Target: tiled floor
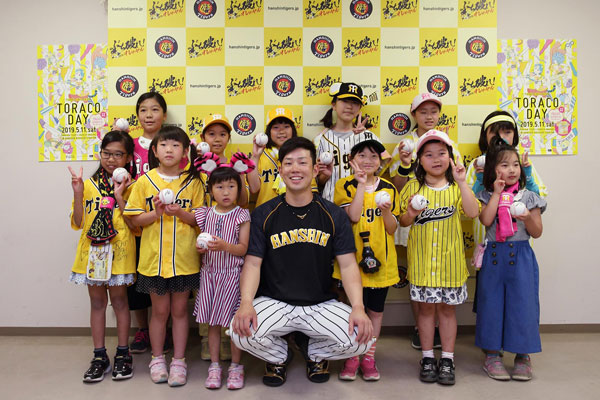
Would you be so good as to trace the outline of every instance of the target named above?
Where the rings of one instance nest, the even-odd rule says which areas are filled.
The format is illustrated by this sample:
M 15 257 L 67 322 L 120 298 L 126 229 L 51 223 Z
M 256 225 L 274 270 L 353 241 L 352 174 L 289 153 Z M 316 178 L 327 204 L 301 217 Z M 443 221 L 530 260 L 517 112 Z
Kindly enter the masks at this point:
M 224 388 L 212 392 L 202 387 L 207 374 L 208 363 L 199 359 L 200 343 L 197 337 L 192 337 L 187 351 L 189 372 L 187 386 L 176 388 L 153 384 L 150 380 L 147 365 L 151 356 L 147 353 L 134 356 L 135 375 L 131 380 L 116 382 L 109 378 L 97 384 L 83 384 L 81 378 L 91 358 L 91 339 L 87 337 L 0 337 L 0 399 L 148 399 L 203 399 L 208 397 L 247 399 L 330 399 L 334 400 L 371 399 L 487 399 L 563 399 L 572 400 L 600 398 L 600 333 L 548 333 L 542 335 L 543 352 L 533 356 L 534 378 L 531 382 L 498 382 L 488 378 L 481 368 L 483 353 L 473 345 L 473 335 L 459 335 L 456 348 L 457 382 L 454 387 L 443 387 L 437 384 L 422 384 L 417 377 L 420 353 L 410 347 L 407 336 L 387 335 L 381 338 L 377 348 L 377 360 L 382 377 L 379 382 L 364 382 L 359 378 L 353 382 L 340 382 L 336 375 L 341 367 L 341 362 L 332 362 L 332 379 L 326 384 L 313 384 L 306 379 L 304 363 L 298 353 L 289 369 L 287 383 L 280 388 L 268 388 L 261 383 L 263 363 L 247 355 L 243 359 L 246 369 L 246 388 L 233 393 Z M 111 353 L 116 345 L 115 337 L 109 337 L 106 344 Z M 513 354 L 505 354 L 506 365 L 512 366 Z

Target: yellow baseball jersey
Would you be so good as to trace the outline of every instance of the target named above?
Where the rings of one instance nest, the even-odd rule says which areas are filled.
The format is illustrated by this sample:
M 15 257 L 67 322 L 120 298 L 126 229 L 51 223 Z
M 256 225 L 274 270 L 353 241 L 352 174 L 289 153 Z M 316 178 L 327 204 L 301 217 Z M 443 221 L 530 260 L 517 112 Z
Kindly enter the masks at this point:
M 84 182 L 83 203 L 83 214 L 81 226 L 77 226 L 73 219 L 73 203 L 71 210 L 71 227 L 75 230 L 82 230 L 77 249 L 76 258 L 72 268 L 72 272 L 82 274 L 86 274 L 91 240 L 87 238 L 87 234 L 100 208 L 100 202 L 102 198 L 97 182 L 90 178 Z M 136 252 L 135 239 L 134 235 L 125 222 L 123 216 L 123 210 L 119 209 L 116 202 L 113 211 L 113 224 L 118 233 L 110 242 L 113 249 L 112 275 L 124 274 L 133 274 L 136 270 Z M 124 194 L 125 199 L 129 196 L 132 186 L 130 186 Z
M 371 192 L 365 192 L 361 218 L 358 223 L 352 224 L 352 228 L 357 250 L 356 255 L 357 263 L 362 260 L 363 242 L 359 232 L 370 232 L 369 243 L 377 259 L 382 263 L 378 272 L 366 274 L 360 269 L 363 287 L 376 288 L 388 287 L 399 281 L 396 252 L 393 235 L 388 234 L 385 229 L 384 219 L 381 211 L 375 203 L 375 196 L 380 192 L 387 192 L 392 200 L 391 212 L 397 219 L 399 215 L 399 195 L 393 184 L 386 180 L 380 178 L 375 191 Z M 335 186 L 335 204 L 343 208 L 350 205 L 356 193 L 358 182 L 354 179 L 354 175 L 338 180 Z M 334 265 L 333 277 L 338 279 L 342 278 L 337 260 Z
M 413 284 L 418 286 L 439 287 L 460 287 L 465 283 L 469 274 L 466 265 L 460 214 L 464 215 L 461 193 L 457 184 L 448 185 L 442 188 L 431 188 L 426 185 L 419 187 L 419 182 L 414 178 L 406 184 L 400 194 L 400 208 L 401 214 L 406 213 L 409 199 L 412 195 L 418 193 L 422 195 L 429 201 L 429 205 L 416 218 L 410 229 L 407 248 L 408 252 L 408 280 Z
M 138 269 L 139 273 L 146 276 L 160 276 L 164 278 L 169 278 L 180 275 L 188 275 L 200 272 L 200 258 L 195 247 L 196 237 L 200 230 L 185 223 L 178 218 L 163 214 L 159 219 L 143 228 Z M 137 215 L 154 210 L 153 197 L 158 195 L 161 190 L 167 188 L 171 189 L 175 195 L 175 203 L 179 204 L 186 212 L 193 213 L 195 209 L 201 207 L 204 201 L 204 190 L 201 181 L 197 179 L 193 179 L 181 186 L 186 176 L 185 174 L 169 183 L 158 175 L 157 169 L 153 169 L 138 179 L 135 184 L 124 211 L 125 215 Z
M 476 245 L 484 242 L 486 235 L 486 228 L 480 221 L 478 217 L 473 220 L 473 229 L 475 244 Z M 546 186 L 542 181 L 534 166 L 532 165 L 531 176 L 534 182 L 538 188 L 540 197 L 545 198 L 548 194 L 548 190 Z M 473 189 L 477 179 L 475 169 L 474 162 L 471 162 L 467 170 L 466 175 L 466 181 L 469 186 Z M 475 188 L 473 192 L 477 191 Z M 483 185 L 482 181 L 480 185 Z

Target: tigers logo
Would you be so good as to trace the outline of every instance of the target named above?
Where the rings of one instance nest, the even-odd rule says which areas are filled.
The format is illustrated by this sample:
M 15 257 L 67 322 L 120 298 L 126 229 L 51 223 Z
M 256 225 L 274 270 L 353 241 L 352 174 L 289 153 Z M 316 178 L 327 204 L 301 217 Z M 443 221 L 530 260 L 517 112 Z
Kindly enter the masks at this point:
M 450 88 L 449 80 L 443 75 L 439 74 L 435 74 L 428 79 L 427 84 L 427 91 L 439 97 L 441 97 L 447 94 Z
M 233 97 L 249 93 L 256 91 L 260 91 L 263 83 L 263 78 L 254 78 L 250 73 L 247 77 L 241 80 L 237 78 L 231 78 L 230 82 L 227 86 L 227 91 L 228 97 Z
M 466 50 L 468 55 L 473 58 L 478 59 L 484 57 L 488 53 L 489 49 L 489 43 L 484 37 L 480 36 L 474 36 L 469 38 L 466 44 Z
M 472 1 L 466 0 L 464 3 L 463 8 L 460 9 L 460 15 L 463 20 L 466 20 L 471 18 L 483 16 L 484 15 L 493 13 L 495 10 L 496 0 L 480 0 Z
M 385 19 L 389 19 L 415 13 L 417 12 L 418 2 L 417 0 L 387 0 L 385 5 L 382 10 L 382 13 Z
M 134 76 L 130 75 L 124 75 L 119 77 L 116 83 L 116 87 L 117 93 L 121 96 L 125 98 L 129 98 L 135 96 L 139 89 L 139 82 Z
M 409 132 L 411 127 L 411 123 L 410 119 L 407 114 L 401 113 L 395 113 L 389 118 L 388 123 L 388 127 L 392 134 L 399 136 L 403 135 Z
M 423 58 L 427 58 L 435 56 L 438 56 L 456 51 L 456 39 L 449 40 L 446 36 L 441 36 L 443 37 L 436 41 L 425 39 L 424 45 L 421 47 L 421 51 Z
M 456 212 L 456 208 L 453 204 L 452 206 L 447 206 L 435 208 L 427 208 L 424 210 L 415 218 L 414 225 L 423 225 L 429 222 L 439 221 L 450 218 Z
M 164 79 L 159 79 L 153 78 L 152 82 L 149 88 L 149 92 L 157 92 L 163 95 L 173 93 L 179 91 L 183 91 L 185 81 L 185 77 L 178 78 L 171 74 L 170 76 Z
M 267 57 L 272 58 L 289 54 L 294 53 L 300 53 L 301 49 L 302 38 L 295 39 L 289 36 L 281 41 L 270 39 L 269 44 L 266 48 Z
M 256 120 L 251 114 L 247 113 L 240 113 L 234 118 L 233 123 L 233 128 L 238 134 L 243 136 L 247 136 L 251 134 L 255 131 L 256 127 Z
M 329 89 L 332 84 L 341 80 L 341 77 L 334 78 L 327 74 L 323 79 L 317 79 L 309 78 L 306 86 L 305 87 L 305 92 L 307 97 L 315 96 L 320 94 L 329 93 Z
M 387 77 L 385 83 L 382 88 L 384 98 L 409 91 L 414 91 L 417 87 L 418 81 L 418 77 L 410 77 L 405 74 L 404 76 L 396 80 L 397 79 Z
M 438 124 L 436 125 L 436 129 L 441 130 L 439 131 L 449 132 L 450 129 L 454 129 L 456 128 L 456 124 L 457 116 L 453 116 L 451 117 L 446 114 L 442 112 L 438 121 Z
M 217 10 L 217 6 L 215 0 L 196 0 L 194 4 L 194 11 L 197 17 L 203 20 L 207 20 L 215 16 Z
M 231 0 L 230 6 L 227 9 L 227 16 L 230 20 L 251 15 L 257 13 L 261 13 L 263 0 Z
M 366 36 L 364 38 L 358 41 L 352 39 L 348 39 L 345 47 L 344 48 L 344 54 L 345 58 L 350 58 L 354 57 L 368 54 L 374 52 L 378 52 L 379 48 L 380 39 L 378 38 L 374 40 Z
M 155 44 L 155 51 L 158 56 L 165 59 L 172 58 L 176 54 L 178 50 L 178 46 L 177 42 L 173 37 L 169 36 L 162 36 L 158 38 Z
M 352 0 L 350 4 L 350 12 L 355 19 L 362 20 L 366 19 L 372 14 L 373 10 L 373 6 L 370 0 Z
M 190 58 L 195 58 L 223 51 L 224 38 L 217 39 L 211 35 L 203 41 L 192 39 L 191 43 L 187 50 Z
M 462 83 L 460 87 L 460 93 L 462 97 L 465 97 L 485 92 L 492 91 L 495 89 L 495 77 L 487 77 L 482 74 L 479 78 L 475 79 L 468 78 L 464 78 Z
M 335 13 L 339 12 L 341 0 L 327 0 L 315 1 L 309 0 L 307 6 L 304 10 L 306 19 L 312 19 Z
M 273 79 L 272 85 L 272 89 L 275 94 L 280 97 L 287 97 L 293 93 L 295 88 L 295 83 L 292 77 L 286 74 L 280 74 Z
M 148 12 L 149 12 L 150 19 L 158 19 L 168 17 L 177 14 L 182 14 L 184 11 L 184 0 L 170 0 L 158 1 L 154 0 L 151 7 Z
M 138 39 L 133 36 L 126 41 L 116 40 L 113 41 L 112 45 L 109 46 L 109 52 L 112 59 L 116 59 L 121 57 L 128 56 L 138 53 L 143 52 L 145 49 L 146 39 Z
M 334 44 L 332 40 L 328 37 L 323 35 L 319 35 L 312 40 L 311 45 L 311 50 L 314 56 L 321 59 L 329 57 L 333 52 L 334 48 Z

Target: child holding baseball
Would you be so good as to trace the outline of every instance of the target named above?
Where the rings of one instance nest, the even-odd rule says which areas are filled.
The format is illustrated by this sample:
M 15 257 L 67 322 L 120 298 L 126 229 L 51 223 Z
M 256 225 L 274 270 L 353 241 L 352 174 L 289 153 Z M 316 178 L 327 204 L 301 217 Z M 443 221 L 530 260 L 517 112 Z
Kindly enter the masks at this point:
M 77 175 L 69 166 L 74 197 L 71 215 L 71 225 L 73 229 L 81 229 L 82 233 L 77 248 L 77 254 L 69 281 L 87 286 L 90 299 L 90 320 L 94 351 L 93 359 L 83 378 L 84 382 L 97 382 L 103 380 L 105 374 L 112 370 L 105 346 L 105 331 L 106 309 L 109 297 L 116 316 L 118 344 L 113 366 L 112 379 L 117 380 L 133 377 L 133 366 L 128 344 L 130 321 L 126 288 L 135 281 L 135 242 L 131 224 L 123 214 L 126 199 L 130 193 L 127 189 L 130 179 L 129 175 L 121 182 L 113 181 L 112 175 L 116 168 L 126 168 L 130 174 L 135 174 L 132 162 L 134 143 L 128 133 L 119 131 L 109 131 L 102 140 L 100 154 L 100 167 L 85 183 L 82 178 L 82 168 Z
M 335 203 L 345 210 L 351 221 L 357 250 L 356 257 L 360 267 L 363 287 L 363 300 L 367 313 L 373 324 L 373 336 L 378 339 L 381 328 L 385 301 L 389 287 L 399 281 L 393 235 L 396 230 L 399 213 L 398 194 L 393 184 L 377 176 L 382 162 L 381 154 L 385 152 L 385 147 L 377 140 L 367 140 L 354 145 L 350 153 L 350 164 L 355 174 L 337 181 L 335 188 Z M 376 342 L 371 347 L 360 361 L 358 356 L 345 360 L 344 366 L 339 375 L 340 380 L 355 380 L 360 367 L 363 380 L 374 381 L 381 379 L 375 360 Z M 337 262 L 334 266 L 333 278 L 342 279 Z
M 526 188 L 526 175 L 521 165 L 521 159 L 515 147 L 496 136 L 491 141 L 487 154 L 483 176 L 484 189 L 476 196 L 484 204 L 479 219 L 486 228 L 486 245 L 481 268 L 478 275 L 478 301 L 475 344 L 486 352 L 486 356 L 483 368 L 490 377 L 497 380 L 507 380 L 511 378 L 502 361 L 500 351 L 505 350 L 516 354 L 512 376 L 514 380 L 527 381 L 533 378 L 529 353 L 541 352 L 539 329 L 539 271 L 535 255 L 529 243 L 529 237 L 539 238 L 543 230 L 541 216 L 546 207 L 546 201 L 536 193 Z
M 241 208 L 236 204 L 243 190 L 242 181 L 238 172 L 229 166 L 220 166 L 208 173 L 208 190 L 214 202 L 212 207 L 204 206 L 195 211 L 196 221 L 201 231 L 209 234 L 212 238 L 206 243 L 196 244 L 199 253 L 203 255 L 199 290 L 194 311 L 197 322 L 208 324 L 208 341 L 211 363 L 208 369 L 208 375 L 204 386 L 209 389 L 217 389 L 221 387 L 222 368 L 219 364 L 220 336 L 222 327 L 228 327 L 239 304 L 240 298 L 240 289 L 239 284 L 242 264 L 248 247 L 250 227 L 250 215 L 247 209 Z M 231 343 L 231 364 L 228 370 L 227 389 L 241 389 L 244 385 L 244 368 L 240 363 L 241 351 Z
M 464 166 L 455 163 L 453 157 L 453 143 L 444 132 L 430 130 L 421 137 L 417 143 L 417 162 L 415 170 L 415 178 L 407 183 L 400 194 L 400 226 L 411 226 L 408 241 L 408 276 L 411 300 L 419 302 L 418 324 L 423 356 L 421 362 L 420 379 L 424 382 L 436 382 L 446 385 L 453 385 L 455 381 L 454 348 L 457 326 L 455 312 L 455 306 L 464 303 L 467 298 L 466 282 L 468 275 L 465 259 L 460 214 L 473 218 L 479 214 L 480 204 L 466 183 L 466 172 Z M 433 351 L 433 342 L 436 313 L 438 317 L 442 348 L 442 354 L 438 364 Z M 424 210 L 416 209 L 412 201 L 417 195 L 425 197 L 429 204 Z
M 199 256 L 194 247 L 196 239 L 196 223 L 193 212 L 203 204 L 204 191 L 196 170 L 188 163 L 190 167 L 186 172 L 181 167 L 184 157 L 195 160 L 196 154 L 195 146 L 190 146 L 190 139 L 183 130 L 175 126 L 163 126 L 151 142 L 149 159 L 151 170 L 137 180 L 125 210 L 125 215 L 130 215 L 133 223 L 143 228 L 137 290 L 149 294 L 152 301 L 152 317 L 150 321 L 150 332 L 152 351 L 152 359 L 149 366 L 152 381 L 156 383 L 168 382 L 170 386 L 180 386 L 186 384 L 187 368 L 184 358 L 188 332 L 187 303 L 190 291 L 198 287 L 200 261 Z M 174 355 L 168 372 L 163 350 L 167 321 L 170 314 L 172 321 Z M 173 204 L 163 203 L 159 192 L 169 189 L 174 197 Z

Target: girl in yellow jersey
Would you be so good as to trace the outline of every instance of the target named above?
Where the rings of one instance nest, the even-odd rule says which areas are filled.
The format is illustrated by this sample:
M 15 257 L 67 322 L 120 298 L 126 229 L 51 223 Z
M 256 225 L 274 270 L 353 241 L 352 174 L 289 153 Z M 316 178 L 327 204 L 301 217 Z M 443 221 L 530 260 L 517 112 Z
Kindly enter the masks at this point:
M 376 339 L 380 335 L 385 301 L 389 287 L 399 281 L 396 250 L 394 244 L 394 233 L 397 228 L 397 219 L 399 215 L 398 193 L 392 183 L 376 176 L 382 163 L 381 154 L 385 152 L 385 147 L 377 140 L 366 140 L 353 146 L 350 152 L 350 165 L 355 173 L 336 182 L 334 199 L 336 204 L 345 210 L 351 221 L 357 250 L 356 257 L 360 267 L 363 289 L 363 300 L 367 313 L 373 324 L 373 335 Z M 358 355 L 346 360 L 338 378 L 342 380 L 355 380 L 359 367 L 364 380 L 375 381 L 381 378 L 375 362 L 376 342 L 359 362 Z M 339 267 L 335 262 L 333 277 L 341 280 Z
M 415 170 L 415 179 L 409 181 L 404 187 L 400 195 L 400 225 L 411 226 L 408 241 L 408 279 L 410 283 L 411 300 L 420 302 L 418 320 L 419 333 L 421 341 L 423 356 L 421 363 L 420 379 L 425 382 L 437 382 L 451 386 L 455 381 L 453 357 L 457 326 L 454 306 L 464 303 L 467 298 L 466 282 L 468 272 L 465 260 L 460 214 L 474 219 L 479 213 L 480 205 L 470 188 L 466 183 L 466 172 L 464 166 L 453 162 L 453 143 L 445 133 L 431 129 L 417 141 L 417 164 Z M 442 345 L 442 355 L 438 366 L 433 351 L 433 342 L 436 312 L 439 319 L 439 327 Z M 428 203 L 427 207 L 421 211 L 416 209 L 411 202 L 416 195 L 424 196 Z
M 188 332 L 188 322 L 187 303 L 191 290 L 199 286 L 199 276 L 200 260 L 195 248 L 197 230 L 193 210 L 203 205 L 204 191 L 196 170 L 190 162 L 187 172 L 181 169 L 181 160 L 186 156 L 191 160 L 196 159 L 196 150 L 183 130 L 175 126 L 163 126 L 150 145 L 149 159 L 151 170 L 137 180 L 125 210 L 125 215 L 131 216 L 132 222 L 143 229 L 138 270 L 138 290 L 150 294 L 152 302 L 152 316 L 150 324 L 150 334 L 152 349 L 152 360 L 150 364 L 151 379 L 156 383 L 167 382 L 172 386 L 179 386 L 186 383 L 186 364 L 184 358 Z M 163 352 L 163 348 L 166 326 L 170 314 L 172 319 L 174 354 L 169 374 Z M 174 195 L 173 204 L 164 204 L 158 196 L 163 189 L 171 189 Z

